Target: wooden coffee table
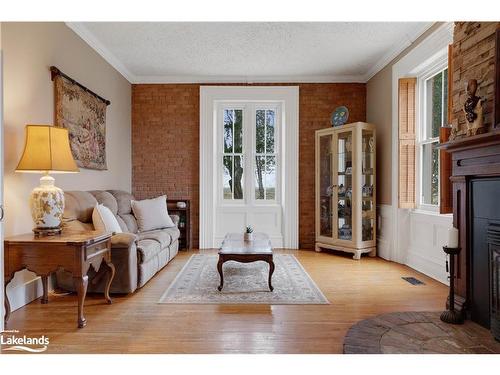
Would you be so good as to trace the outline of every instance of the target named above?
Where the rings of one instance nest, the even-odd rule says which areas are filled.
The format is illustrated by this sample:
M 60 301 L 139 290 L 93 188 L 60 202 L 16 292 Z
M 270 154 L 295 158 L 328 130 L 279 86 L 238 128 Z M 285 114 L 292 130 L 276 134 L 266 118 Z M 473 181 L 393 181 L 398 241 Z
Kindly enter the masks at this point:
M 217 267 L 220 277 L 220 284 L 217 290 L 222 291 L 224 281 L 223 274 L 223 264 L 230 260 L 243 263 L 247 263 L 259 261 L 263 261 L 269 263 L 269 272 L 268 283 L 270 291 L 274 289 L 271 283 L 272 276 L 275 268 L 273 260 L 273 254 L 270 240 L 267 234 L 261 233 L 253 233 L 253 241 L 245 241 L 243 234 L 237 233 L 230 233 L 225 236 L 219 252 L 219 259 Z

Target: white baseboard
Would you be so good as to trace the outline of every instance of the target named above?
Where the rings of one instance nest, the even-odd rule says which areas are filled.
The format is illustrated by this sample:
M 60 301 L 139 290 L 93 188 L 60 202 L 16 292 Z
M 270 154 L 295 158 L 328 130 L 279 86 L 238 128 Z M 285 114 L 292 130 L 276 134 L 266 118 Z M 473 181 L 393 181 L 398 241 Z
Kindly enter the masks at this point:
M 25 270 L 16 274 L 13 280 L 7 285 L 7 295 L 11 307 L 11 311 L 14 311 L 28 304 L 43 295 L 43 289 L 41 279 L 33 273 Z
M 445 258 L 442 247 L 446 239 L 448 229 L 452 224 L 452 216 L 444 215 L 417 210 L 407 210 L 399 209 L 395 210 L 389 205 L 377 205 L 378 232 L 377 243 L 377 255 L 384 259 L 404 264 L 426 275 L 448 285 L 447 275 L 445 267 Z M 392 248 L 394 244 L 393 235 L 397 236 L 397 248 Z M 394 232 L 396 218 L 398 222 L 398 234 Z M 394 218 L 395 212 L 399 217 Z
M 389 205 L 381 204 L 377 206 L 377 255 L 382 258 L 388 260 L 392 260 L 392 227 L 393 229 L 392 207 Z
M 447 278 L 447 274 L 444 265 L 442 261 L 438 261 L 421 255 L 422 252 L 417 250 L 409 250 L 408 252 L 406 265 L 434 279 L 439 281 L 444 284 L 449 285 L 449 282 Z

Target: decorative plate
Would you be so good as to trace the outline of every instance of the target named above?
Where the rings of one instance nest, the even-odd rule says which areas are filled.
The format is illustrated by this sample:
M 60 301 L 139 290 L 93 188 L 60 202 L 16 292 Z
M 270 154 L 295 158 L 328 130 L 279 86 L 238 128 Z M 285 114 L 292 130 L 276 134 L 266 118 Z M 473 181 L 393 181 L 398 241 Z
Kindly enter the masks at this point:
M 343 125 L 347 122 L 349 115 L 349 111 L 347 107 L 343 106 L 338 106 L 332 114 L 331 117 L 331 125 L 335 127 Z

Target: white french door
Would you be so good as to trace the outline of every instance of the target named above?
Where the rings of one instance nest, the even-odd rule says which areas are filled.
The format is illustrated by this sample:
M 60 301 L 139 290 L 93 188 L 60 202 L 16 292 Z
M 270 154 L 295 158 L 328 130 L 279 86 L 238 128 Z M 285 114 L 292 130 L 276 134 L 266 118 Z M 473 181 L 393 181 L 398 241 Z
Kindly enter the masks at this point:
M 200 249 L 219 247 L 225 234 L 229 232 L 242 232 L 247 225 L 253 226 L 255 231 L 267 232 L 270 236 L 274 247 L 298 248 L 298 163 L 299 86 L 200 86 Z M 232 136 L 225 138 L 224 131 Z
M 271 237 L 274 247 L 282 247 L 283 242 L 282 223 L 281 177 L 282 173 L 281 150 L 282 104 L 278 102 L 218 102 L 215 122 L 216 134 L 216 154 L 214 170 L 216 174 L 215 237 L 216 246 L 220 243 L 227 232 L 242 232 L 246 226 L 252 226 L 256 232 L 265 232 Z

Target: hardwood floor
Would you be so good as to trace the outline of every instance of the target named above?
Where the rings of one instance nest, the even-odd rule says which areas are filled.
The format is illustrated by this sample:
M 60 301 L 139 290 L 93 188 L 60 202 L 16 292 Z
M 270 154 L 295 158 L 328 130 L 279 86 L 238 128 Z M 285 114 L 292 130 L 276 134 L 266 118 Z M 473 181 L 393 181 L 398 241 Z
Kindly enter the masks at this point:
M 88 295 L 85 306 L 85 313 L 89 324 L 83 329 L 76 329 L 76 299 L 74 295 L 64 297 L 49 295 L 49 304 L 43 305 L 36 301 L 14 312 L 6 328 L 19 330 L 19 334 L 34 336 L 44 335 L 51 340 L 47 353 L 341 353 L 344 336 L 350 326 L 360 320 L 384 313 L 400 311 L 430 311 L 443 309 L 447 293 L 446 286 L 405 266 L 375 258 L 364 257 L 359 261 L 337 253 L 316 253 L 312 251 L 281 251 L 295 255 L 329 300 L 331 305 L 175 305 L 157 304 L 158 300 L 191 255 L 198 251 L 182 252 L 143 288 L 134 294 L 126 296 L 113 296 L 113 305 L 107 305 L 102 295 Z M 425 282 L 424 286 L 414 286 L 401 279 L 402 276 L 414 276 Z

